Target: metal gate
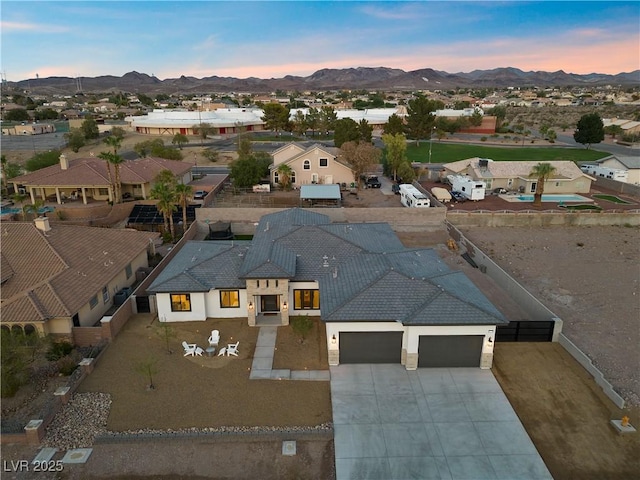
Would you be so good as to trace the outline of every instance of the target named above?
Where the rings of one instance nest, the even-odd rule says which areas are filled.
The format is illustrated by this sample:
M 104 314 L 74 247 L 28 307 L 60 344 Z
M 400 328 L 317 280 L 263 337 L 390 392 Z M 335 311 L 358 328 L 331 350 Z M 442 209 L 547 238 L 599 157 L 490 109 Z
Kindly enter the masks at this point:
M 555 321 L 511 321 L 508 325 L 498 326 L 496 332 L 496 341 L 501 342 L 548 342 L 552 341 Z
M 149 296 L 137 296 L 136 294 L 136 302 L 137 312 L 140 313 L 151 313 L 150 306 Z

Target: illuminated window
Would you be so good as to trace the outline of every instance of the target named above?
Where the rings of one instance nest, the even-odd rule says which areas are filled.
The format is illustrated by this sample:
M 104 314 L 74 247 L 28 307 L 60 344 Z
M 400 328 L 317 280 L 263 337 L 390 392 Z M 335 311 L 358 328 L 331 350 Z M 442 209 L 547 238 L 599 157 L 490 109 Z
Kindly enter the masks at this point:
M 239 290 L 224 290 L 220 292 L 220 300 L 221 308 L 239 308 Z
M 314 290 L 308 289 L 303 290 L 294 290 L 294 309 L 298 310 L 311 309 L 319 309 L 319 290 L 315 289 Z
M 175 312 L 184 311 L 191 311 L 190 294 L 171 294 L 171 310 Z

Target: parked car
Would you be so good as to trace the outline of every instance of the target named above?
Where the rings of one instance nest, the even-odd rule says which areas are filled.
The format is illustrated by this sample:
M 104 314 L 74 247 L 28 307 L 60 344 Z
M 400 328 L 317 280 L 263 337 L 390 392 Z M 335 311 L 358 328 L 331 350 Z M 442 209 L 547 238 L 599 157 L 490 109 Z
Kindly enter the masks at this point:
M 392 183 L 392 188 L 391 188 L 393 193 L 396 194 L 400 194 L 400 185 L 398 183 L 394 183 L 393 185 Z
M 203 190 L 198 190 L 194 192 L 193 197 L 194 200 L 201 200 L 205 198 L 208 192 Z
M 456 191 L 450 191 L 451 195 L 454 200 L 461 203 L 466 201 L 466 197 L 460 192 Z
M 381 188 L 381 183 L 378 178 L 377 176 L 370 176 L 372 177 L 368 177 L 365 183 L 366 188 Z

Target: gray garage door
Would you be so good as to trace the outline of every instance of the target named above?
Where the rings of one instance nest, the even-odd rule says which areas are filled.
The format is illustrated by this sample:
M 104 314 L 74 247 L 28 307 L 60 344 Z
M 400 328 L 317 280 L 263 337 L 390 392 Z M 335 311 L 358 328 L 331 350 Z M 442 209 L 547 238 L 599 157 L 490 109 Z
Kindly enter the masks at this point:
M 419 353 L 418 367 L 479 367 L 484 336 L 420 336 L 419 343 Z
M 363 363 L 393 363 L 397 364 L 401 362 L 402 332 L 340 332 L 340 363 L 346 364 Z

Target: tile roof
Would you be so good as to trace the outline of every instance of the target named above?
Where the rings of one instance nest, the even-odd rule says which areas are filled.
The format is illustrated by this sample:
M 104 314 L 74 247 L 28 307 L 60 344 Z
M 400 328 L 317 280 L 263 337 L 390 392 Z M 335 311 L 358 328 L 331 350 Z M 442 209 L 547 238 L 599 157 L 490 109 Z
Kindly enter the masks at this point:
M 1 285 L 2 321 L 13 321 L 31 318 L 45 319 L 60 316 L 73 315 L 118 274 L 136 257 L 146 250 L 151 240 L 157 237 L 157 233 L 118 229 L 107 229 L 56 224 L 46 233 L 38 230 L 33 223 L 4 222 L 0 228 L 0 249 L 3 259 L 3 269 L 7 264 L 13 274 Z
M 34 172 L 11 179 L 12 182 L 29 186 L 40 186 L 38 185 L 75 187 L 90 186 L 109 186 L 109 176 L 106 161 L 95 157 L 70 160 L 68 169 L 64 170 L 58 164 L 38 170 Z M 121 183 L 126 184 L 133 184 L 150 183 L 161 170 L 169 169 L 176 175 L 183 175 L 191 169 L 193 165 L 186 162 L 150 157 L 127 161 L 121 164 L 120 171 Z
M 452 271 L 432 249 L 406 249 L 388 224 L 378 223 L 348 224 L 330 224 L 327 216 L 300 209 L 289 209 L 262 217 L 252 241 L 240 244 L 231 242 L 189 242 L 177 255 L 151 286 L 148 291 L 166 292 L 207 291 L 212 288 L 244 287 L 244 278 L 288 278 L 294 281 L 315 281 L 319 283 L 322 317 L 323 321 L 396 321 L 409 325 L 435 325 L 498 324 L 507 322 L 501 314 L 472 282 L 461 272 Z M 224 282 L 219 279 L 220 272 L 224 272 Z M 241 278 L 232 284 L 235 275 Z
M 479 157 L 472 158 L 446 164 L 445 169 L 458 173 L 465 171 L 470 167 L 473 172 L 473 177 L 477 179 L 504 178 L 530 178 L 530 173 L 533 167 L 540 163 L 539 161 L 489 161 L 486 168 L 479 166 Z M 586 176 L 573 161 L 548 161 L 556 170 L 552 178 L 557 179 L 574 179 L 580 177 Z

